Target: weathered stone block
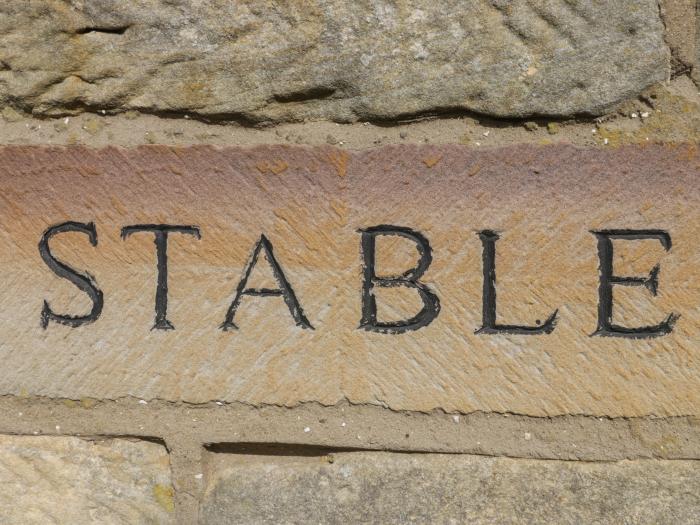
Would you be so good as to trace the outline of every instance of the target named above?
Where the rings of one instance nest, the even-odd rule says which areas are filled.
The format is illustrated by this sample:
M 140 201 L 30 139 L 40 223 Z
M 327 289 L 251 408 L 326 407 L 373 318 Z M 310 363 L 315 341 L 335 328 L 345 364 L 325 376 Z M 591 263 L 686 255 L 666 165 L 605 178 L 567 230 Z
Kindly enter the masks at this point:
M 315 457 L 261 456 L 244 455 L 214 459 L 201 514 L 201 522 L 207 524 L 315 523 L 320 524 L 370 523 L 396 524 L 417 523 L 455 524 L 459 523 L 482 524 L 655 524 L 660 523 L 695 524 L 700 514 L 700 471 L 694 461 L 626 461 L 614 463 L 592 463 L 494 458 L 475 456 L 420 454 L 416 455 L 373 452 L 351 452 Z
M 237 2 L 172 0 L 27 2 L 23 0 L 4 0 L 0 5 L 0 105 L 11 104 L 40 115 L 61 115 L 86 110 L 138 110 L 161 113 L 183 112 L 206 117 L 258 122 L 330 119 L 338 121 L 377 120 L 448 110 L 468 110 L 501 117 L 544 115 L 598 114 L 668 76 L 670 58 L 656 0 L 530 0 L 426 1 L 422 0 L 372 1 L 317 0 L 312 2 Z
M 661 4 L 666 28 L 666 39 L 672 52 L 672 67 L 677 72 L 687 72 L 696 67 L 697 47 L 697 15 L 698 5 L 696 0 L 663 0 Z
M 45 524 L 50 523 L 73 524 L 161 524 L 173 522 L 173 490 L 171 484 L 168 454 L 163 446 L 154 443 L 116 439 L 92 441 L 68 437 L 0 436 L 0 522 L 4 524 Z
M 8 147 L 0 149 L 0 305 L 1 393 L 99 399 L 131 396 L 195 402 L 224 401 L 292 406 L 311 401 L 332 405 L 346 400 L 405 410 L 490 411 L 542 415 L 670 416 L 697 415 L 700 405 L 700 363 L 696 341 L 700 324 L 700 261 L 695 224 L 700 222 L 697 148 L 648 146 L 605 150 L 562 147 L 483 149 L 452 147 L 394 147 L 354 153 L 333 148 L 266 147 L 239 149 L 145 147 L 131 150 L 107 149 Z

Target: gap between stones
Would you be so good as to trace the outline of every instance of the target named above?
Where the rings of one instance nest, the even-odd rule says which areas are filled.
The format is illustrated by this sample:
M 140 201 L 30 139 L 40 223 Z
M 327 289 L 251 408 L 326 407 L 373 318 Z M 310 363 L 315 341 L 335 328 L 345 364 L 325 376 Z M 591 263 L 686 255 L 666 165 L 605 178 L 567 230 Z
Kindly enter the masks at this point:
M 618 418 L 569 415 L 542 417 L 476 412 L 469 414 L 447 413 L 438 409 L 428 412 L 397 411 L 374 405 L 352 405 L 346 401 L 333 406 L 305 403 L 292 407 L 247 405 L 243 403 L 197 404 L 128 398 L 113 400 L 73 400 L 30 396 L 0 395 L 0 434 L 74 437 L 89 440 L 127 439 L 161 443 L 168 451 L 175 500 L 176 518 L 179 523 L 194 523 L 208 482 L 207 473 L 215 454 L 241 454 L 267 456 L 323 457 L 341 453 L 370 451 L 405 454 L 444 454 L 499 457 L 528 460 L 556 460 L 603 463 L 627 460 L 700 460 L 700 419 L 696 417 L 656 417 Z

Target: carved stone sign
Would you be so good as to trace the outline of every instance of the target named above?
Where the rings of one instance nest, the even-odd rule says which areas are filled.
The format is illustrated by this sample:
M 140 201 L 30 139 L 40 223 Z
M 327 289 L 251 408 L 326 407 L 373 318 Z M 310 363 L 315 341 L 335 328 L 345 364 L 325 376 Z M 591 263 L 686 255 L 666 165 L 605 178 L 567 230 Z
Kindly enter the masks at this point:
M 698 153 L 692 147 L 635 147 L 615 150 L 519 147 L 481 151 L 462 147 L 411 146 L 352 153 L 330 147 L 188 148 L 146 147 L 133 150 L 31 147 L 0 148 L 0 224 L 2 284 L 0 291 L 0 394 L 111 398 L 133 396 L 194 402 L 237 401 L 254 404 L 373 403 L 406 410 L 499 411 L 542 416 L 569 413 L 614 416 L 697 414 L 700 403 L 700 329 Z

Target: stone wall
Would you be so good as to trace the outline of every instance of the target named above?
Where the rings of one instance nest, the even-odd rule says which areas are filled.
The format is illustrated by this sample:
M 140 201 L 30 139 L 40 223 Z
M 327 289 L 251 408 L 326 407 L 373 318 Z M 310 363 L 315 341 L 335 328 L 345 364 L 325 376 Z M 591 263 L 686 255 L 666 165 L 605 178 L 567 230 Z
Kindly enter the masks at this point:
M 700 372 L 696 228 L 698 214 L 700 25 L 696 0 L 359 1 L 5 0 L 0 7 L 0 262 L 0 523 L 697 523 L 700 515 Z M 609 253 L 616 275 L 639 276 L 615 288 L 613 320 L 625 326 L 658 325 L 624 339 L 601 333 L 601 236 L 636 230 L 636 241 Z M 434 322 L 378 325 L 361 286 L 367 276 L 367 226 L 384 224 L 416 228 L 377 242 L 377 286 L 394 271 L 399 281 L 376 292 L 379 319 L 408 319 L 435 295 Z M 498 318 L 488 320 L 487 242 L 496 243 L 492 295 L 498 282 Z M 152 224 L 177 224 L 163 247 Z

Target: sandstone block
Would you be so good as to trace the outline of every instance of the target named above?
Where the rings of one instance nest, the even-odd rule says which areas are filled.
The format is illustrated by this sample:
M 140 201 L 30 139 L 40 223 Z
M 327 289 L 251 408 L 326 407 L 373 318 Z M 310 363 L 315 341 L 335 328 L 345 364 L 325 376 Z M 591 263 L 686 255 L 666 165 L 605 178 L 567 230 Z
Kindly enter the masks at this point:
M 372 1 L 317 0 L 309 2 L 143 0 L 126 2 L 115 0 L 36 2 L 5 0 L 0 6 L 0 105 L 11 104 L 39 115 L 63 115 L 86 110 L 136 110 L 166 114 L 187 113 L 213 119 L 233 119 L 250 123 L 326 119 L 338 121 L 377 120 L 448 110 L 467 110 L 500 117 L 551 116 L 598 114 L 668 76 L 670 58 L 656 0 L 618 0 L 610 3 L 591 0 L 494 0 L 429 2 L 424 0 Z
M 700 260 L 695 225 L 700 222 L 697 149 L 689 146 L 620 148 L 520 147 L 481 150 L 464 147 L 392 147 L 355 153 L 326 146 L 317 148 L 267 147 L 240 149 L 146 147 L 135 149 L 8 147 L 0 149 L 0 302 L 4 311 L 0 319 L 0 394 L 107 399 L 129 396 L 193 402 L 224 401 L 291 406 L 310 401 L 331 405 L 345 401 L 375 404 L 401 410 L 494 411 L 532 415 L 697 416 L 700 405 L 700 361 L 696 342 L 700 324 Z
M 613 463 L 592 463 L 494 458 L 473 456 L 424 454 L 416 455 L 373 452 L 350 452 L 314 457 L 260 456 L 245 455 L 215 459 L 201 513 L 201 522 L 207 524 L 317 523 L 322 524 L 365 523 L 508 524 L 653 524 L 662 523 L 695 524 L 700 513 L 700 472 L 693 461 L 628 461 Z
M 70 437 L 0 436 L 0 522 L 7 524 L 44 524 L 48 523 L 75 524 L 134 524 L 173 523 L 173 497 L 168 456 L 164 447 L 153 443 L 113 439 L 102 441 L 91 441 Z
M 697 13 L 698 6 L 696 0 L 663 0 L 662 5 L 666 30 L 666 39 L 673 54 L 672 65 L 673 69 L 678 72 L 686 72 L 697 66 L 696 60 L 697 54 L 697 26 L 698 22 Z

